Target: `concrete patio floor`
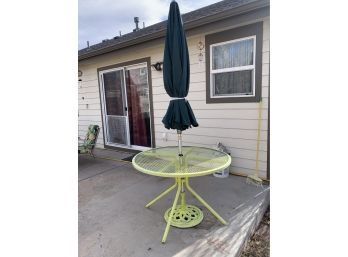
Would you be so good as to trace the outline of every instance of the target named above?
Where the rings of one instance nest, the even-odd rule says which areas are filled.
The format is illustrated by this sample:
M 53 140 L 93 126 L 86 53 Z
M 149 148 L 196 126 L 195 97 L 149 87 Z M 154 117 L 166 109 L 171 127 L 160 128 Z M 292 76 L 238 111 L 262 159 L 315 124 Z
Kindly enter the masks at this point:
M 183 229 L 172 227 L 165 244 L 160 243 L 165 227 L 164 212 L 171 207 L 175 192 L 172 192 L 148 209 L 143 206 L 173 183 L 173 179 L 155 177 L 143 174 L 135 170 L 130 162 L 122 162 L 98 158 L 102 157 L 120 159 L 127 157 L 128 153 L 112 151 L 96 150 L 96 159 L 86 155 L 79 155 L 79 257 L 135 257 L 152 256 L 157 257 L 178 256 L 239 256 L 245 243 L 257 226 L 269 204 L 269 187 L 257 187 L 245 183 L 245 178 L 234 176 L 223 179 L 216 178 L 211 175 L 191 179 L 191 185 L 229 224 L 225 226 L 221 225 L 210 212 L 188 193 L 186 202 L 196 205 L 204 211 L 204 217 L 203 222 L 193 228 Z

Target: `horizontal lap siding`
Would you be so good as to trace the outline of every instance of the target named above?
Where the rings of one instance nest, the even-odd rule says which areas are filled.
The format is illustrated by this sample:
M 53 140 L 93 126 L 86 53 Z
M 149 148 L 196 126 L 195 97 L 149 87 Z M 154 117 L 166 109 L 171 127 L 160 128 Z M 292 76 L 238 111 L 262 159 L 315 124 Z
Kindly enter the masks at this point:
M 224 143 L 233 159 L 230 171 L 246 175 L 255 173 L 257 141 L 258 111 L 259 103 L 236 103 L 206 104 L 205 62 L 198 63 L 198 50 L 197 45 L 200 40 L 204 41 L 204 34 L 188 37 L 188 43 L 190 55 L 190 67 L 191 71 L 190 82 L 190 91 L 187 98 L 190 102 L 199 123 L 199 127 L 186 130 L 183 134 L 183 144 L 207 147 L 215 147 L 218 142 Z M 151 56 L 151 63 L 163 60 L 163 40 L 157 41 L 157 43 L 128 48 L 80 62 L 79 69 L 83 71 L 82 82 L 79 82 L 79 136 L 84 136 L 87 130 L 87 126 L 92 123 L 102 126 L 98 83 L 97 68 Z M 263 100 L 260 147 L 259 158 L 260 176 L 266 179 L 267 169 L 268 104 L 269 78 L 269 19 L 264 21 L 263 35 L 262 94 Z M 163 87 L 163 73 L 151 69 L 152 79 L 155 134 L 156 146 L 158 147 L 177 144 L 176 131 L 165 129 L 161 121 L 167 109 L 169 98 Z M 103 131 L 98 138 L 97 147 L 103 147 Z M 167 141 L 162 140 L 165 133 Z

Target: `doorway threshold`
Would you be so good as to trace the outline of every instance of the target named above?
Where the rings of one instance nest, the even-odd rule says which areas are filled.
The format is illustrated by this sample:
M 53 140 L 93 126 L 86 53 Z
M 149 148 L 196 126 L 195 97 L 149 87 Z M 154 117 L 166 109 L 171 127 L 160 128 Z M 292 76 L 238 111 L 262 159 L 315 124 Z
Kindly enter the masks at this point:
M 119 151 L 130 153 L 137 153 L 148 150 L 152 149 L 151 147 L 147 147 L 133 146 L 129 147 L 121 145 L 104 145 L 105 149 L 107 149 Z

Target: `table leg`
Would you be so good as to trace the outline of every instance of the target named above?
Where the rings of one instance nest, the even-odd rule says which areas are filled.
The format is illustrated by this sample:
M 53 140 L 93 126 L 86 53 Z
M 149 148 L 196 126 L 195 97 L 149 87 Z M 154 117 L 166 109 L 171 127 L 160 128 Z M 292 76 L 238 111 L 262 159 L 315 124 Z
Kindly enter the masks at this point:
M 145 207 L 147 208 L 149 207 L 163 197 L 173 190 L 177 185 L 177 181 L 176 183 L 167 189 L 151 201 L 147 204 L 146 205 Z
M 225 225 L 227 225 L 227 223 L 212 207 L 207 203 L 193 190 L 189 184 L 189 181 L 187 177 L 186 179 L 186 185 L 187 189 L 191 192 L 193 196 L 195 196 L 197 200 L 203 204 L 220 222 Z
M 162 243 L 165 243 L 166 239 L 168 235 L 172 219 L 178 200 L 179 197 L 181 192 L 181 187 L 182 187 L 181 183 L 177 183 L 178 187 L 174 201 L 173 205 L 168 218 L 166 228 L 162 239 Z

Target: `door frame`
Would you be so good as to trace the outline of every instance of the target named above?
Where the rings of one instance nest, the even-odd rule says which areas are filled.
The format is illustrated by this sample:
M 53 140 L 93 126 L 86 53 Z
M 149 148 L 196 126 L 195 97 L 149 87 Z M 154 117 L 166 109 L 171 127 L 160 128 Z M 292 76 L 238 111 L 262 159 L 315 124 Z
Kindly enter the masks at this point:
M 104 148 L 109 149 L 119 150 L 133 152 L 138 152 L 144 150 L 150 149 L 150 148 L 137 146 L 137 147 L 119 145 L 115 146 L 106 145 L 105 132 L 104 128 L 105 122 L 104 123 L 103 105 L 102 101 L 103 97 L 102 81 L 100 81 L 100 73 L 104 72 L 108 70 L 113 70 L 113 69 L 117 70 L 117 68 L 122 69 L 127 66 L 138 65 L 136 64 L 146 63 L 147 65 L 148 82 L 149 90 L 150 117 L 150 122 L 151 142 L 151 149 L 156 147 L 155 142 L 155 130 L 154 121 L 153 100 L 152 85 L 151 64 L 151 60 L 150 56 L 145 58 L 137 59 L 130 61 L 115 64 L 107 66 L 97 68 L 97 73 L 99 89 L 100 108 L 101 112 L 101 117 L 103 129 L 102 128 L 103 134 L 103 138 Z M 128 112 L 127 114 L 127 120 L 128 118 Z M 129 126 L 128 128 L 128 134 L 129 132 Z

